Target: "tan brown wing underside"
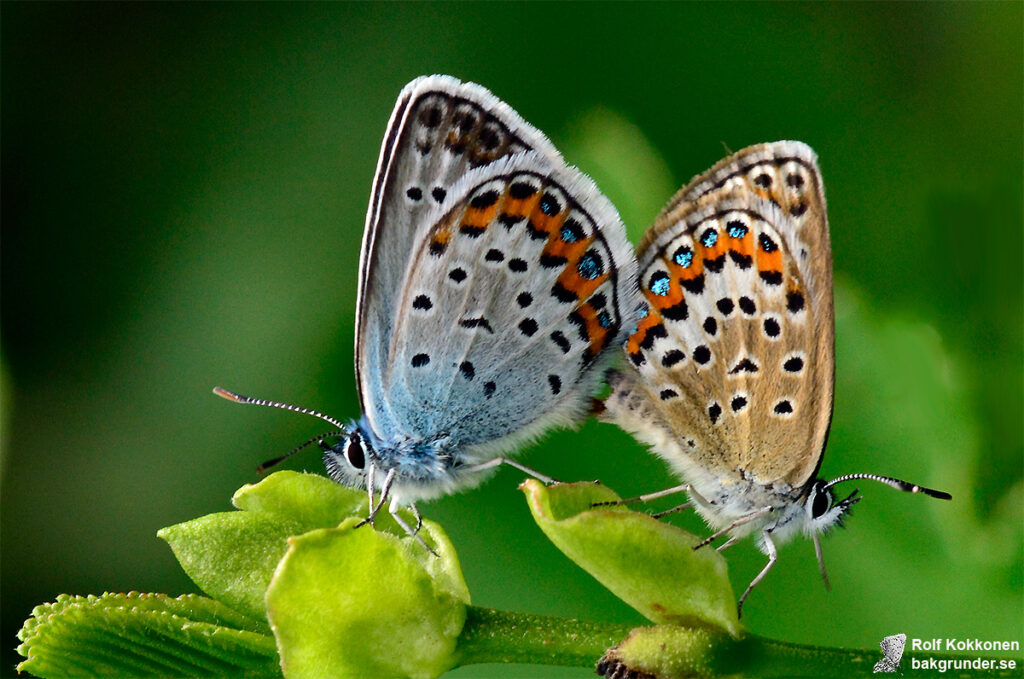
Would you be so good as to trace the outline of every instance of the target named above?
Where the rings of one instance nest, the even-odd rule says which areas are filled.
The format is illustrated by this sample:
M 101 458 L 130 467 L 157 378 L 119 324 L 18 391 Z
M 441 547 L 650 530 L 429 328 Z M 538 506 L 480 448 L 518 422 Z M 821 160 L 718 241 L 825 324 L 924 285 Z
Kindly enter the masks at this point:
M 722 475 L 752 475 L 763 484 L 781 482 L 798 488 L 817 470 L 831 415 L 833 384 L 833 320 L 830 254 L 821 183 L 813 152 L 801 143 L 781 142 L 744 150 L 697 178 L 676 196 L 643 239 L 640 251 L 640 286 L 648 303 L 648 313 L 627 343 L 627 355 L 641 378 L 629 388 L 644 391 L 661 425 L 672 428 L 679 450 L 698 467 Z M 611 398 L 608 405 L 613 419 L 629 419 L 627 400 Z

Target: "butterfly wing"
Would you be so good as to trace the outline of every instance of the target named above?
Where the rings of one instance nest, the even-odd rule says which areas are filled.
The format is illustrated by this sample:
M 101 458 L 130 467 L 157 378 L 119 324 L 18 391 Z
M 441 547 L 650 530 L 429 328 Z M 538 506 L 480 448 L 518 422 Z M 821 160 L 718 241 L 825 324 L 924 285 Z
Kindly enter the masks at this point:
M 468 172 L 451 190 L 453 200 L 431 213 L 431 229 L 410 247 L 411 257 L 404 281 L 395 294 L 394 320 L 381 384 L 398 431 L 417 439 L 447 438 L 448 449 L 465 450 L 467 460 L 511 446 L 555 423 L 569 423 L 585 413 L 607 362 L 625 335 L 623 320 L 640 304 L 635 289 L 635 262 L 616 210 L 587 177 L 553 158 L 523 152 Z
M 649 443 L 689 481 L 699 484 L 702 474 L 721 479 L 749 479 L 769 487 L 783 483 L 792 490 L 804 487 L 819 466 L 832 412 L 834 358 L 831 259 L 823 190 L 815 154 L 800 142 L 779 142 L 748 148 L 724 160 L 680 190 L 644 237 L 639 250 L 639 284 L 647 302 L 646 314 L 625 346 L 634 369 L 612 377 L 613 394 L 607 401 L 608 416 Z
M 382 392 L 386 355 L 400 305 L 396 296 L 401 291 L 412 245 L 423 242 L 425 233 L 435 225 L 426 216 L 439 206 L 453 206 L 452 187 L 472 168 L 483 166 L 513 154 L 531 150 L 544 158 L 561 159 L 546 137 L 483 87 L 446 76 L 435 75 L 415 79 L 402 90 L 388 125 L 375 174 L 361 250 L 356 323 L 356 374 L 362 410 L 376 432 L 382 436 L 393 429 L 394 421 Z

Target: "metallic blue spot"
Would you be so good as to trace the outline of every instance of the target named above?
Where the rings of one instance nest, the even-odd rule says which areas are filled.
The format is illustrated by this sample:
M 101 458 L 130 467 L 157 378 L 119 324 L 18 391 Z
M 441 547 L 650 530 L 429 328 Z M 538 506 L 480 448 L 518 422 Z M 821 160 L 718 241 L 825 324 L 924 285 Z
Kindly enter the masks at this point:
M 577 270 L 580 276 L 589 280 L 595 279 L 603 273 L 603 263 L 599 255 L 595 252 L 591 250 L 586 252 L 581 258 L 577 265 Z
M 639 308 L 636 312 L 636 316 L 638 320 L 647 317 L 649 314 L 649 310 L 646 306 Z
M 663 272 L 656 272 L 651 278 L 649 282 L 649 289 L 655 294 L 661 296 L 667 296 L 670 289 L 670 280 L 668 275 Z
M 674 261 L 680 266 L 687 269 L 691 264 L 693 259 L 693 253 L 689 248 L 685 247 L 677 251 L 674 257 Z
M 745 236 L 747 232 L 747 228 L 741 224 L 734 224 L 729 226 L 728 232 L 730 237 L 735 238 L 741 238 Z
M 598 322 L 602 327 L 606 329 L 611 327 L 612 323 L 612 319 L 610 315 L 607 311 L 602 311 L 597 317 Z
M 716 231 L 712 229 L 710 229 L 704 233 L 701 238 L 701 241 L 704 246 L 709 248 L 714 246 L 718 239 L 718 235 Z
M 564 225 L 561 229 L 560 234 L 562 240 L 567 243 L 571 243 L 579 241 L 578 234 L 568 225 Z

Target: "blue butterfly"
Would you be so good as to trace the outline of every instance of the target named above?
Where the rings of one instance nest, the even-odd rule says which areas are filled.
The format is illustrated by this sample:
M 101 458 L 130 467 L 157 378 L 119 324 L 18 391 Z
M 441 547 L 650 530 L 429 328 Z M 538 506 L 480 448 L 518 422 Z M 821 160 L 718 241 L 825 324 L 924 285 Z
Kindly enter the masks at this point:
M 418 532 L 395 512 L 407 506 L 419 517 L 414 504 L 478 484 L 502 462 L 547 481 L 552 480 L 504 457 L 553 426 L 571 425 L 586 417 L 606 366 L 628 334 L 627 322 L 639 306 L 635 259 L 616 210 L 587 176 L 567 165 L 546 137 L 483 87 L 446 76 L 428 76 L 411 81 L 400 94 L 385 135 L 374 180 L 361 250 L 356 327 L 356 372 L 363 417 L 348 425 L 309 410 L 216 390 L 232 400 L 289 408 L 315 415 L 339 426 L 337 444 L 322 443 L 325 465 L 332 479 L 350 487 L 365 487 L 370 495 L 370 521 L 390 497 L 389 510 L 410 535 Z

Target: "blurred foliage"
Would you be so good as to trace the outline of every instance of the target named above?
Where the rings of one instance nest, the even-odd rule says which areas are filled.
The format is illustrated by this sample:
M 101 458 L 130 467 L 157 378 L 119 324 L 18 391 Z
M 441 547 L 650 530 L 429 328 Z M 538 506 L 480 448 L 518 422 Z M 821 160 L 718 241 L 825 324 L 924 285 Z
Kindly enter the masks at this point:
M 635 240 L 675 188 L 734 148 L 781 138 L 802 139 L 818 151 L 827 189 L 837 279 L 837 393 L 834 425 L 823 474 L 875 470 L 953 491 L 953 504 L 868 487 L 846 530 L 824 543 L 835 590 L 824 593 L 808 542 L 781 549 L 779 565 L 748 601 L 743 621 L 760 634 L 809 643 L 872 647 L 886 634 L 1019 638 L 1022 612 L 1022 183 L 1022 4 L 958 4 L 349 4 L 4 4 L 2 26 L 2 435 L 3 673 L 13 670 L 16 630 L 35 604 L 67 591 L 192 591 L 155 529 L 227 507 L 222 498 L 255 475 L 255 465 L 319 431 L 311 419 L 224 403 L 208 393 L 215 383 L 352 417 L 359 411 L 351 366 L 357 259 L 369 187 L 388 114 L 401 85 L 417 75 L 439 71 L 483 83 L 544 131 L 617 202 Z M 560 555 L 533 524 L 515 487 L 521 476 L 507 469 L 481 489 L 426 505 L 425 515 L 442 523 L 458 549 L 475 603 L 489 607 L 628 622 L 643 619 Z M 558 479 L 600 478 L 624 496 L 672 484 L 661 463 L 612 426 L 589 421 L 577 432 L 553 432 L 523 460 Z M 733 583 L 742 587 L 764 562 L 750 544 L 728 554 Z M 469 667 L 452 676 L 515 676 L 517 668 Z M 586 671 L 530 668 L 534 676 L 585 676 Z M 291 460 L 290 467 L 323 471 L 317 455 Z M 698 519 L 681 515 L 680 524 L 702 534 Z

